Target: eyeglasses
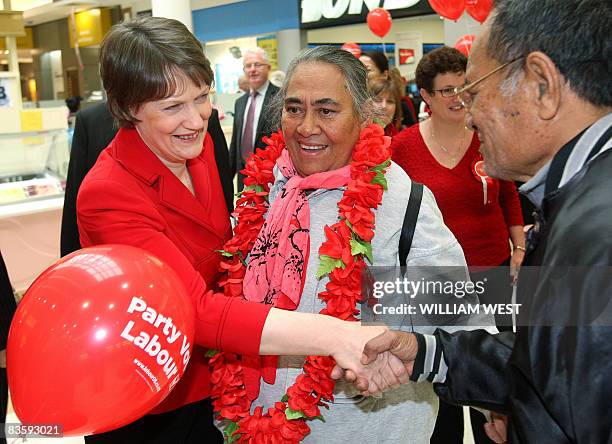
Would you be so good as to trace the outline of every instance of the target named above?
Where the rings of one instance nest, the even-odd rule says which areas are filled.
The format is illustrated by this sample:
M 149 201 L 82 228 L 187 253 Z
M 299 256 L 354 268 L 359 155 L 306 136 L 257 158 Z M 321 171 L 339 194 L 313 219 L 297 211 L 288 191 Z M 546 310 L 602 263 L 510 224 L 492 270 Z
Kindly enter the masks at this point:
M 456 93 L 457 88 L 461 88 L 459 87 L 449 87 L 445 88 L 439 89 L 434 89 L 429 92 L 433 92 L 432 93 L 438 92 L 440 93 L 442 97 L 449 98 L 456 96 L 457 92 Z
M 248 70 L 249 69 L 254 68 L 259 69 L 265 66 L 268 66 L 268 64 L 264 64 L 256 62 L 257 63 L 249 63 L 244 65 L 244 69 Z
M 460 87 L 453 88 L 453 96 L 458 96 L 460 101 L 464 107 L 469 107 L 472 103 L 473 97 L 469 90 L 473 88 L 473 87 L 487 79 L 497 72 L 500 71 L 511 64 L 523 58 L 523 56 L 520 56 L 497 67 L 488 73 L 484 75 L 478 79 L 470 83 Z

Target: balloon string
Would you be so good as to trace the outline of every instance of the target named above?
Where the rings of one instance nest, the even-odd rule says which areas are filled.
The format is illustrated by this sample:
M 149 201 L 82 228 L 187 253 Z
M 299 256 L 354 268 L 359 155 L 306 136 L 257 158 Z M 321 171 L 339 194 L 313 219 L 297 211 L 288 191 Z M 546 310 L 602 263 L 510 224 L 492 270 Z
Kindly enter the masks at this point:
M 383 48 L 383 55 L 384 53 L 386 57 L 386 48 L 384 40 L 384 37 L 381 37 L 382 44 Z

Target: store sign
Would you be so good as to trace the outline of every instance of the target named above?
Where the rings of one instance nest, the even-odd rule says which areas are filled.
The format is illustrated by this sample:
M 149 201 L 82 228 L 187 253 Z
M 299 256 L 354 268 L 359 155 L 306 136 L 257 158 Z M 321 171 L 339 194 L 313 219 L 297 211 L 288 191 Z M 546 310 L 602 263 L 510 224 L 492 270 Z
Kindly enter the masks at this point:
M 427 0 L 300 0 L 301 16 L 301 28 L 306 29 L 310 29 L 351 24 L 358 23 L 365 23 L 368 12 L 375 8 L 381 7 L 389 11 L 394 18 L 408 17 L 435 13 Z
M 74 15 L 74 24 L 71 17 L 68 17 L 70 43 L 71 47 L 75 47 L 75 34 L 80 47 L 86 46 L 99 45 L 111 26 L 111 21 L 110 10 L 106 8 L 97 8 L 78 13 Z

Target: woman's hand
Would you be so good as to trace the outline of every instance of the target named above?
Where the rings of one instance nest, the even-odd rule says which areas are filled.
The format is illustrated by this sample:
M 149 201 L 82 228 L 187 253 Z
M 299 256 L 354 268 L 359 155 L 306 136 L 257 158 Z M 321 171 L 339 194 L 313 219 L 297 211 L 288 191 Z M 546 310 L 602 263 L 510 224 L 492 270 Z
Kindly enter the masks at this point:
M 347 333 L 340 337 L 339 348 L 331 354 L 336 359 L 337 365 L 331 375 L 336 379 L 343 377 L 348 381 L 352 382 L 359 380 L 358 387 L 364 395 L 376 395 L 388 389 L 396 387 L 409 381 L 408 371 L 402 361 L 389 352 L 379 354 L 374 361 L 366 365 L 362 364 L 363 349 L 369 340 L 387 331 L 387 327 L 363 327 L 356 323 L 351 323 L 347 327 Z M 343 368 L 346 372 L 339 370 Z
M 525 253 L 524 249 L 515 248 L 511 256 L 510 263 L 510 274 L 513 279 L 515 279 L 518 277 L 518 273 L 524 259 Z

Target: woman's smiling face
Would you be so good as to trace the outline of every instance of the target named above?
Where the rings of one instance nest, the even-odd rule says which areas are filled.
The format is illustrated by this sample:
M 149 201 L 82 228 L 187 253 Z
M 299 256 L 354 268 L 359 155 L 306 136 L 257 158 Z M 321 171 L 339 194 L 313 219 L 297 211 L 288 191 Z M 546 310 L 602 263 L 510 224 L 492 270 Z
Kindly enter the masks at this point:
M 356 111 L 343 74 L 335 65 L 319 62 L 303 63 L 296 68 L 289 82 L 283 108 L 281 124 L 288 151 L 294 165 L 301 176 L 338 169 L 350 163 L 353 148 L 358 139 L 363 125 Z

